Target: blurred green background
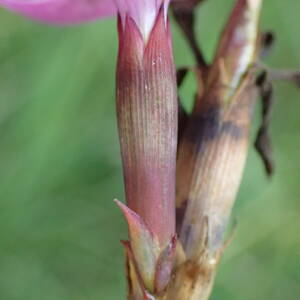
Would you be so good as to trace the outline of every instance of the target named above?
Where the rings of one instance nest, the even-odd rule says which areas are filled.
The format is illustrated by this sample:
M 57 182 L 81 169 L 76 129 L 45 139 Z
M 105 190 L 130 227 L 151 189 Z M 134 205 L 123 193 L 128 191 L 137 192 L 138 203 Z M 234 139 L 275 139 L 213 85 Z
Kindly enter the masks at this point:
M 115 116 L 114 91 L 114 72 L 117 49 L 117 37 L 114 19 L 86 25 L 67 28 L 51 27 L 29 21 L 0 9 L 0 16 L 0 300 L 81 300 L 124 299 L 125 289 L 123 253 L 119 240 L 126 238 L 126 227 L 119 211 L 112 202 L 113 198 L 124 199 L 123 186 Z M 280 299 L 295 300 L 300 298 L 300 161 L 299 157 L 300 145 L 300 92 L 287 82 L 276 85 L 276 105 L 274 112 L 272 129 L 276 162 L 276 173 L 272 181 L 266 178 L 258 155 L 251 149 L 243 182 L 233 214 L 238 220 L 238 228 L 234 241 L 227 250 L 218 274 L 215 288 L 211 299 L 216 300 Z M 300 67 L 299 0 L 265 0 L 261 28 L 274 30 L 278 38 L 277 44 L 267 62 L 270 66 L 286 68 Z M 197 29 L 207 57 L 211 58 L 221 28 L 233 2 L 225 0 L 209 0 L 200 8 Z M 174 26 L 174 48 L 177 66 L 192 64 L 192 57 L 178 29 Z M 191 99 L 194 92 L 194 82 L 190 76 L 181 93 L 185 99 Z M 252 130 L 254 134 L 259 122 L 258 108 Z

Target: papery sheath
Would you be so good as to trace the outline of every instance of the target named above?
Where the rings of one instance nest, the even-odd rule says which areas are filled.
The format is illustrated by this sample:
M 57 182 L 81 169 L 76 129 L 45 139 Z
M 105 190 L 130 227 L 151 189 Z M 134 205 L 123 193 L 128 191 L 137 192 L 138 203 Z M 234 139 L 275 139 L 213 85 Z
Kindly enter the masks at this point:
M 257 94 L 254 73 L 251 68 L 256 59 L 258 35 L 258 20 L 261 4 L 261 0 L 238 0 L 229 21 L 225 27 L 212 66 L 204 83 L 204 91 L 197 99 L 194 109 L 179 147 L 177 170 L 177 182 L 178 186 L 177 207 L 184 212 L 183 222 L 180 231 L 180 238 L 189 257 L 199 256 L 199 249 L 196 243 L 206 238 L 209 253 L 214 256 L 222 247 L 227 223 L 241 180 L 247 155 L 250 128 L 252 113 Z M 203 222 L 204 218 L 208 218 L 208 228 L 207 237 L 203 237 Z

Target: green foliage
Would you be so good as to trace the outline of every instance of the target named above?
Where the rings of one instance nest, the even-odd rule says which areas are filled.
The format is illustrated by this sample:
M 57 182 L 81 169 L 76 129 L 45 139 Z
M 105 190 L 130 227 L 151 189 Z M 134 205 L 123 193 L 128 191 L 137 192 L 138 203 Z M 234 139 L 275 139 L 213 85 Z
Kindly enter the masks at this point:
M 1 10 L 0 45 L 0 278 L 0 300 L 76 300 L 123 299 L 125 292 L 123 249 L 118 240 L 126 238 L 126 224 L 111 199 L 124 199 L 122 175 L 115 118 L 114 95 L 114 72 L 117 49 L 117 36 L 114 21 L 105 21 L 87 25 L 67 28 L 51 27 L 34 23 Z M 299 91 L 290 84 L 278 84 L 276 90 L 277 98 L 272 129 L 277 167 L 275 176 L 271 181 L 267 180 L 257 154 L 251 149 L 244 179 L 234 212 L 238 219 L 238 231 L 223 260 L 212 298 L 225 300 L 276 299 L 296 300 L 300 292 L 300 251 L 299 229 L 300 223 L 299 184 L 300 172 L 299 148 L 300 142 Z M 262 25 L 263 29 L 274 29 L 279 40 L 268 62 L 270 66 L 286 68 L 300 67 L 299 13 L 300 2 L 296 0 L 282 1 L 265 1 Z M 199 11 L 198 31 L 207 57 L 211 58 L 218 35 L 232 1 L 211 0 L 206 2 Z M 174 41 L 175 55 L 178 65 L 192 64 L 192 58 L 178 30 L 174 27 Z M 190 76 L 181 93 L 186 100 L 193 97 L 195 83 Z M 253 128 L 254 134 L 259 121 L 258 113 Z

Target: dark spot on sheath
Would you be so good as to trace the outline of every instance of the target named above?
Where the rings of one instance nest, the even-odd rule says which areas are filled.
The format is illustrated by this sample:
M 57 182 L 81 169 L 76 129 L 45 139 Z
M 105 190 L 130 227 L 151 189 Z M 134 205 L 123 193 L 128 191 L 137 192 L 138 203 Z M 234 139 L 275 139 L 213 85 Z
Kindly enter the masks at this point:
M 211 236 L 209 238 L 209 247 L 211 251 L 214 251 L 220 248 L 223 244 L 223 242 L 227 226 L 227 220 L 223 222 L 222 222 L 219 224 L 214 226 L 214 228 L 212 228 L 212 232 L 210 232 Z
M 197 114 L 193 114 L 190 118 L 189 124 L 186 133 L 186 137 L 191 143 L 196 143 L 200 140 L 211 140 L 218 136 L 220 132 L 220 114 L 218 109 L 212 108 L 204 112 Z
M 185 265 L 186 273 L 187 277 L 192 281 L 193 285 L 195 285 L 197 281 L 201 280 L 204 284 L 210 282 L 214 273 L 212 268 L 207 263 L 207 261 L 204 261 L 200 264 L 196 262 L 192 261 L 188 261 Z
M 198 278 L 199 274 L 201 273 L 201 269 L 200 265 L 194 262 L 190 261 L 186 264 L 186 274 L 192 281 Z
M 226 133 L 230 134 L 230 136 L 236 140 L 238 140 L 242 138 L 244 134 L 243 135 L 244 131 L 243 128 L 240 126 L 231 121 L 227 121 L 222 124 L 222 133 Z
M 176 208 L 176 231 L 178 235 L 180 234 L 182 225 L 186 210 L 188 202 L 188 199 L 186 199 L 180 206 Z
M 224 134 L 230 135 L 233 139 L 237 140 L 241 139 L 244 135 L 244 128 L 232 121 L 222 121 L 220 111 L 218 108 L 211 108 L 200 114 L 194 114 L 190 119 L 188 127 L 186 131 L 186 138 L 192 143 L 199 144 L 203 142 L 215 139 L 219 137 Z
M 184 229 L 183 235 L 182 233 L 181 236 L 181 241 L 182 245 L 186 248 L 187 244 L 188 246 L 189 241 L 191 238 L 191 236 L 193 232 L 193 226 L 192 224 L 188 224 Z

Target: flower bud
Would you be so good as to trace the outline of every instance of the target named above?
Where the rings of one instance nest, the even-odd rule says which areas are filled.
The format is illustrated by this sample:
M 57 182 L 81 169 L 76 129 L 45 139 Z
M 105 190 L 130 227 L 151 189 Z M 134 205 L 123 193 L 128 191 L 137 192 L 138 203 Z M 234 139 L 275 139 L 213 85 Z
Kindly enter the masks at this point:
M 133 18 L 126 16 L 125 20 L 119 19 L 119 52 L 117 68 L 117 115 L 125 184 L 126 200 L 129 209 L 122 209 L 129 225 L 129 231 L 130 245 L 137 270 L 144 286 L 149 293 L 159 293 L 164 289 L 169 280 L 172 263 L 173 252 L 166 249 L 173 249 L 175 230 L 175 180 L 178 114 L 177 109 L 177 92 L 169 25 L 165 15 L 164 9 L 161 9 L 149 34 L 146 39 L 140 28 Z

